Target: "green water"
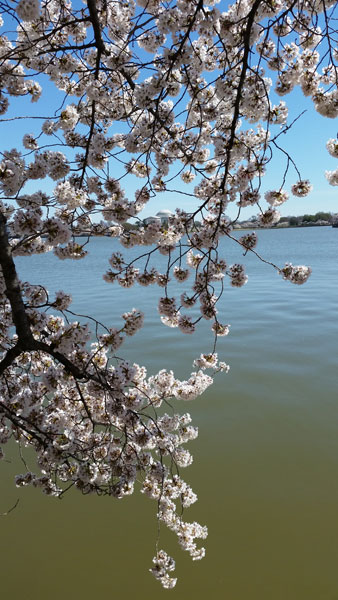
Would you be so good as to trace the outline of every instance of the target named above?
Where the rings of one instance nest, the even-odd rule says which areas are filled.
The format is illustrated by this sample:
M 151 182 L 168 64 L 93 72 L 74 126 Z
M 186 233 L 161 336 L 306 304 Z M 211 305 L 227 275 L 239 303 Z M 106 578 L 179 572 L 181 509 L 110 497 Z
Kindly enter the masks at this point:
M 24 470 L 16 453 L 12 462 L 1 462 L 1 482 L 0 511 L 6 511 L 20 498 L 17 508 L 7 516 L 0 519 L 0 532 L 3 551 L 0 571 L 3 597 L 53 600 L 90 599 L 99 597 L 153 599 L 171 596 L 174 600 L 193 599 L 262 600 L 338 600 L 338 403 L 337 392 L 338 288 L 338 231 L 327 227 L 297 230 L 262 231 L 260 241 L 260 252 L 279 264 L 291 259 L 294 264 L 312 264 L 314 274 L 305 286 L 299 287 L 283 281 L 266 266 L 248 257 L 249 284 L 240 290 L 227 288 L 222 301 L 223 322 L 231 323 L 231 334 L 220 344 L 219 353 L 231 366 L 230 374 L 218 378 L 213 387 L 200 398 L 178 408 L 190 412 L 200 431 L 199 438 L 189 446 L 196 460 L 183 474 L 198 494 L 199 501 L 184 514 L 187 520 L 196 520 L 209 526 L 206 559 L 194 563 L 178 548 L 173 535 L 163 530 L 160 544 L 175 555 L 179 580 L 174 591 L 164 591 L 148 572 L 156 539 L 155 503 L 138 494 L 120 501 L 106 498 L 86 497 L 70 492 L 61 501 L 44 496 L 35 489 L 15 489 L 12 475 Z M 143 362 L 152 372 L 165 366 L 175 369 L 180 377 L 189 375 L 193 357 L 212 346 L 207 325 L 195 336 L 183 336 L 160 325 L 153 304 L 153 290 L 139 288 L 131 295 L 102 282 L 102 273 L 106 268 L 105 255 L 111 251 L 111 241 L 98 239 L 94 243 L 87 263 L 70 263 L 67 277 L 62 274 L 65 265 L 48 256 L 36 257 L 32 262 L 24 258 L 18 260 L 21 278 L 44 283 L 51 289 L 72 290 L 76 310 L 94 314 L 109 324 L 116 324 L 120 313 L 134 306 L 144 309 L 147 317 L 145 329 L 129 341 L 125 351 L 129 358 Z M 238 251 L 225 243 L 224 254 L 230 262 L 241 259 Z

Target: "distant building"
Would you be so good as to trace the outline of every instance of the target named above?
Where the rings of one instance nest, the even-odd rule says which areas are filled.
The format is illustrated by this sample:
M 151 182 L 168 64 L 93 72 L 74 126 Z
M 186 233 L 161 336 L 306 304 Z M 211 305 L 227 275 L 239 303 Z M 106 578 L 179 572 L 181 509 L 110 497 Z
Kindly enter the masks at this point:
M 148 225 L 152 223 L 159 223 L 166 226 L 168 225 L 169 218 L 173 216 L 173 213 L 170 211 L 165 209 L 160 211 L 154 216 L 150 216 L 142 220 L 145 225 Z
M 254 226 L 255 228 L 259 225 L 258 224 L 253 222 L 254 221 L 245 221 L 241 223 L 240 224 L 240 228 L 245 229 L 252 229 Z
M 163 225 L 168 225 L 169 218 L 173 216 L 174 216 L 172 212 L 164 209 L 156 213 L 156 217 L 160 218 L 162 226 Z
M 148 225 L 152 223 L 161 223 L 161 221 L 160 217 L 156 216 L 150 216 L 142 220 L 145 225 Z

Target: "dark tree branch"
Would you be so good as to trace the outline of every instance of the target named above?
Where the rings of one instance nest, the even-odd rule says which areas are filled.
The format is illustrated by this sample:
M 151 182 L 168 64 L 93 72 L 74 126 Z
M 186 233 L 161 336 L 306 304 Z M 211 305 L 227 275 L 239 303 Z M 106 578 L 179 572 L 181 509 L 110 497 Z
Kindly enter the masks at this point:
M 101 31 L 98 14 L 96 6 L 96 0 L 87 0 L 87 4 L 93 29 L 95 41 L 96 46 L 99 54 L 106 54 L 106 51 L 103 40 L 102 41 Z
M 16 345 L 9 350 L 0 364 L 0 375 L 6 370 L 23 351 L 41 351 L 50 355 L 63 365 L 74 377 L 79 379 L 88 378 L 88 374 L 85 374 L 68 359 L 48 344 L 34 339 L 27 314 L 21 291 L 19 282 L 6 228 L 6 219 L 0 211 L 0 264 L 5 282 L 7 288 L 5 292 L 11 306 L 13 320 L 18 338 Z
M 21 349 L 24 350 L 26 346 L 30 346 L 33 338 L 21 293 L 19 281 L 17 275 L 6 228 L 6 219 L 0 210 L 0 264 L 5 282 L 6 286 L 6 295 L 11 305 L 13 320 L 16 330 L 17 335 L 20 341 Z

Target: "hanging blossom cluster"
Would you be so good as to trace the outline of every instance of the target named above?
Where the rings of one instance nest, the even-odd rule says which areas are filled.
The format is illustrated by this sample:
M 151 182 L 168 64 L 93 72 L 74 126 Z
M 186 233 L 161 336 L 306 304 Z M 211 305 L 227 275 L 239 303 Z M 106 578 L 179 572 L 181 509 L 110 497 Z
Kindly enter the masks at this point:
M 331 119 L 338 117 L 336 7 L 334 0 L 239 0 L 231 4 L 222 0 L 84 0 L 82 4 L 68 0 L 6 0 L 1 3 L 0 72 L 0 113 L 2 121 L 27 115 L 25 104 L 33 102 L 20 137 L 0 152 L 0 300 L 1 320 L 0 357 L 0 445 L 13 439 L 36 452 L 37 470 L 17 475 L 17 486 L 32 485 L 50 495 L 61 496 L 69 488 L 121 498 L 133 492 L 137 480 L 143 493 L 157 502 L 157 518 L 176 534 L 179 544 L 195 561 L 205 554 L 195 541 L 206 537 L 206 527 L 184 521 L 180 513 L 197 499 L 179 472 L 193 461 L 185 445 L 198 436 L 188 413 L 180 414 L 176 406 L 199 396 L 211 385 L 214 373 L 230 369 L 216 354 L 216 340 L 229 334 L 229 326 L 219 309 L 219 298 L 231 287 L 243 287 L 247 282 L 244 263 L 227 261 L 227 244 L 238 244 L 243 254 L 258 252 L 255 232 L 237 237 L 232 233 L 236 220 L 227 216 L 229 206 L 237 207 L 239 217 L 243 208 L 254 207 L 261 227 L 273 227 L 280 219 L 279 207 L 292 194 L 303 199 L 312 189 L 286 151 L 281 150 L 281 177 L 272 190 L 263 192 L 264 177 L 274 152 L 280 152 L 280 138 L 290 127 L 286 97 L 296 86 L 312 100 L 316 112 Z M 72 320 L 70 295 L 62 289 L 52 298 L 43 286 L 17 280 L 15 257 L 51 252 L 62 261 L 86 259 L 91 236 L 113 237 L 122 247 L 107 257 L 110 267 L 102 266 L 104 280 L 123 286 L 160 286 L 161 292 L 157 308 L 161 322 L 191 336 L 203 320 L 209 321 L 213 348 L 194 360 L 194 371 L 183 382 L 167 369 L 148 377 L 145 368 L 116 357 L 126 337 L 135 335 L 143 325 L 143 314 L 134 307 L 124 313 L 119 326 L 96 322 L 92 333 L 88 324 Z M 176 194 L 178 209 L 167 219 L 142 222 L 141 211 L 156 198 L 160 207 L 161 193 Z M 174 587 L 174 560 L 161 549 L 156 554 L 151 572 L 166 588 Z M 306 282 L 311 272 L 307 266 L 270 265 L 284 278 L 297 285 Z M 331 156 L 338 158 L 338 142 L 331 138 L 326 146 Z M 338 185 L 338 170 L 325 173 L 331 185 Z M 128 250 L 139 246 L 139 255 L 131 260 Z M 197 208 L 184 210 L 187 196 Z M 157 256 L 167 265 L 159 270 Z M 274 94 L 284 98 L 275 104 Z M 15 99 L 15 116 L 10 104 Z
M 330 155 L 335 158 L 338 158 L 338 139 L 329 139 L 326 145 L 326 147 Z M 325 175 L 330 185 L 334 186 L 338 186 L 338 167 L 333 171 L 327 171 L 326 170 Z

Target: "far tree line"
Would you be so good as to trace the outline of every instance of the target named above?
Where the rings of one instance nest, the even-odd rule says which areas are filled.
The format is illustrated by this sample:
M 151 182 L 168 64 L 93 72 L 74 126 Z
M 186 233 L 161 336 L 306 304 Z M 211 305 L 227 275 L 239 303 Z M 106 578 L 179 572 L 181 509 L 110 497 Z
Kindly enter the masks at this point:
M 310 223 L 316 223 L 319 221 L 326 221 L 331 224 L 337 220 L 337 216 L 335 214 L 328 212 L 320 211 L 313 215 L 307 214 L 296 216 L 281 217 L 280 222 L 288 222 L 290 226 L 301 226 Z

